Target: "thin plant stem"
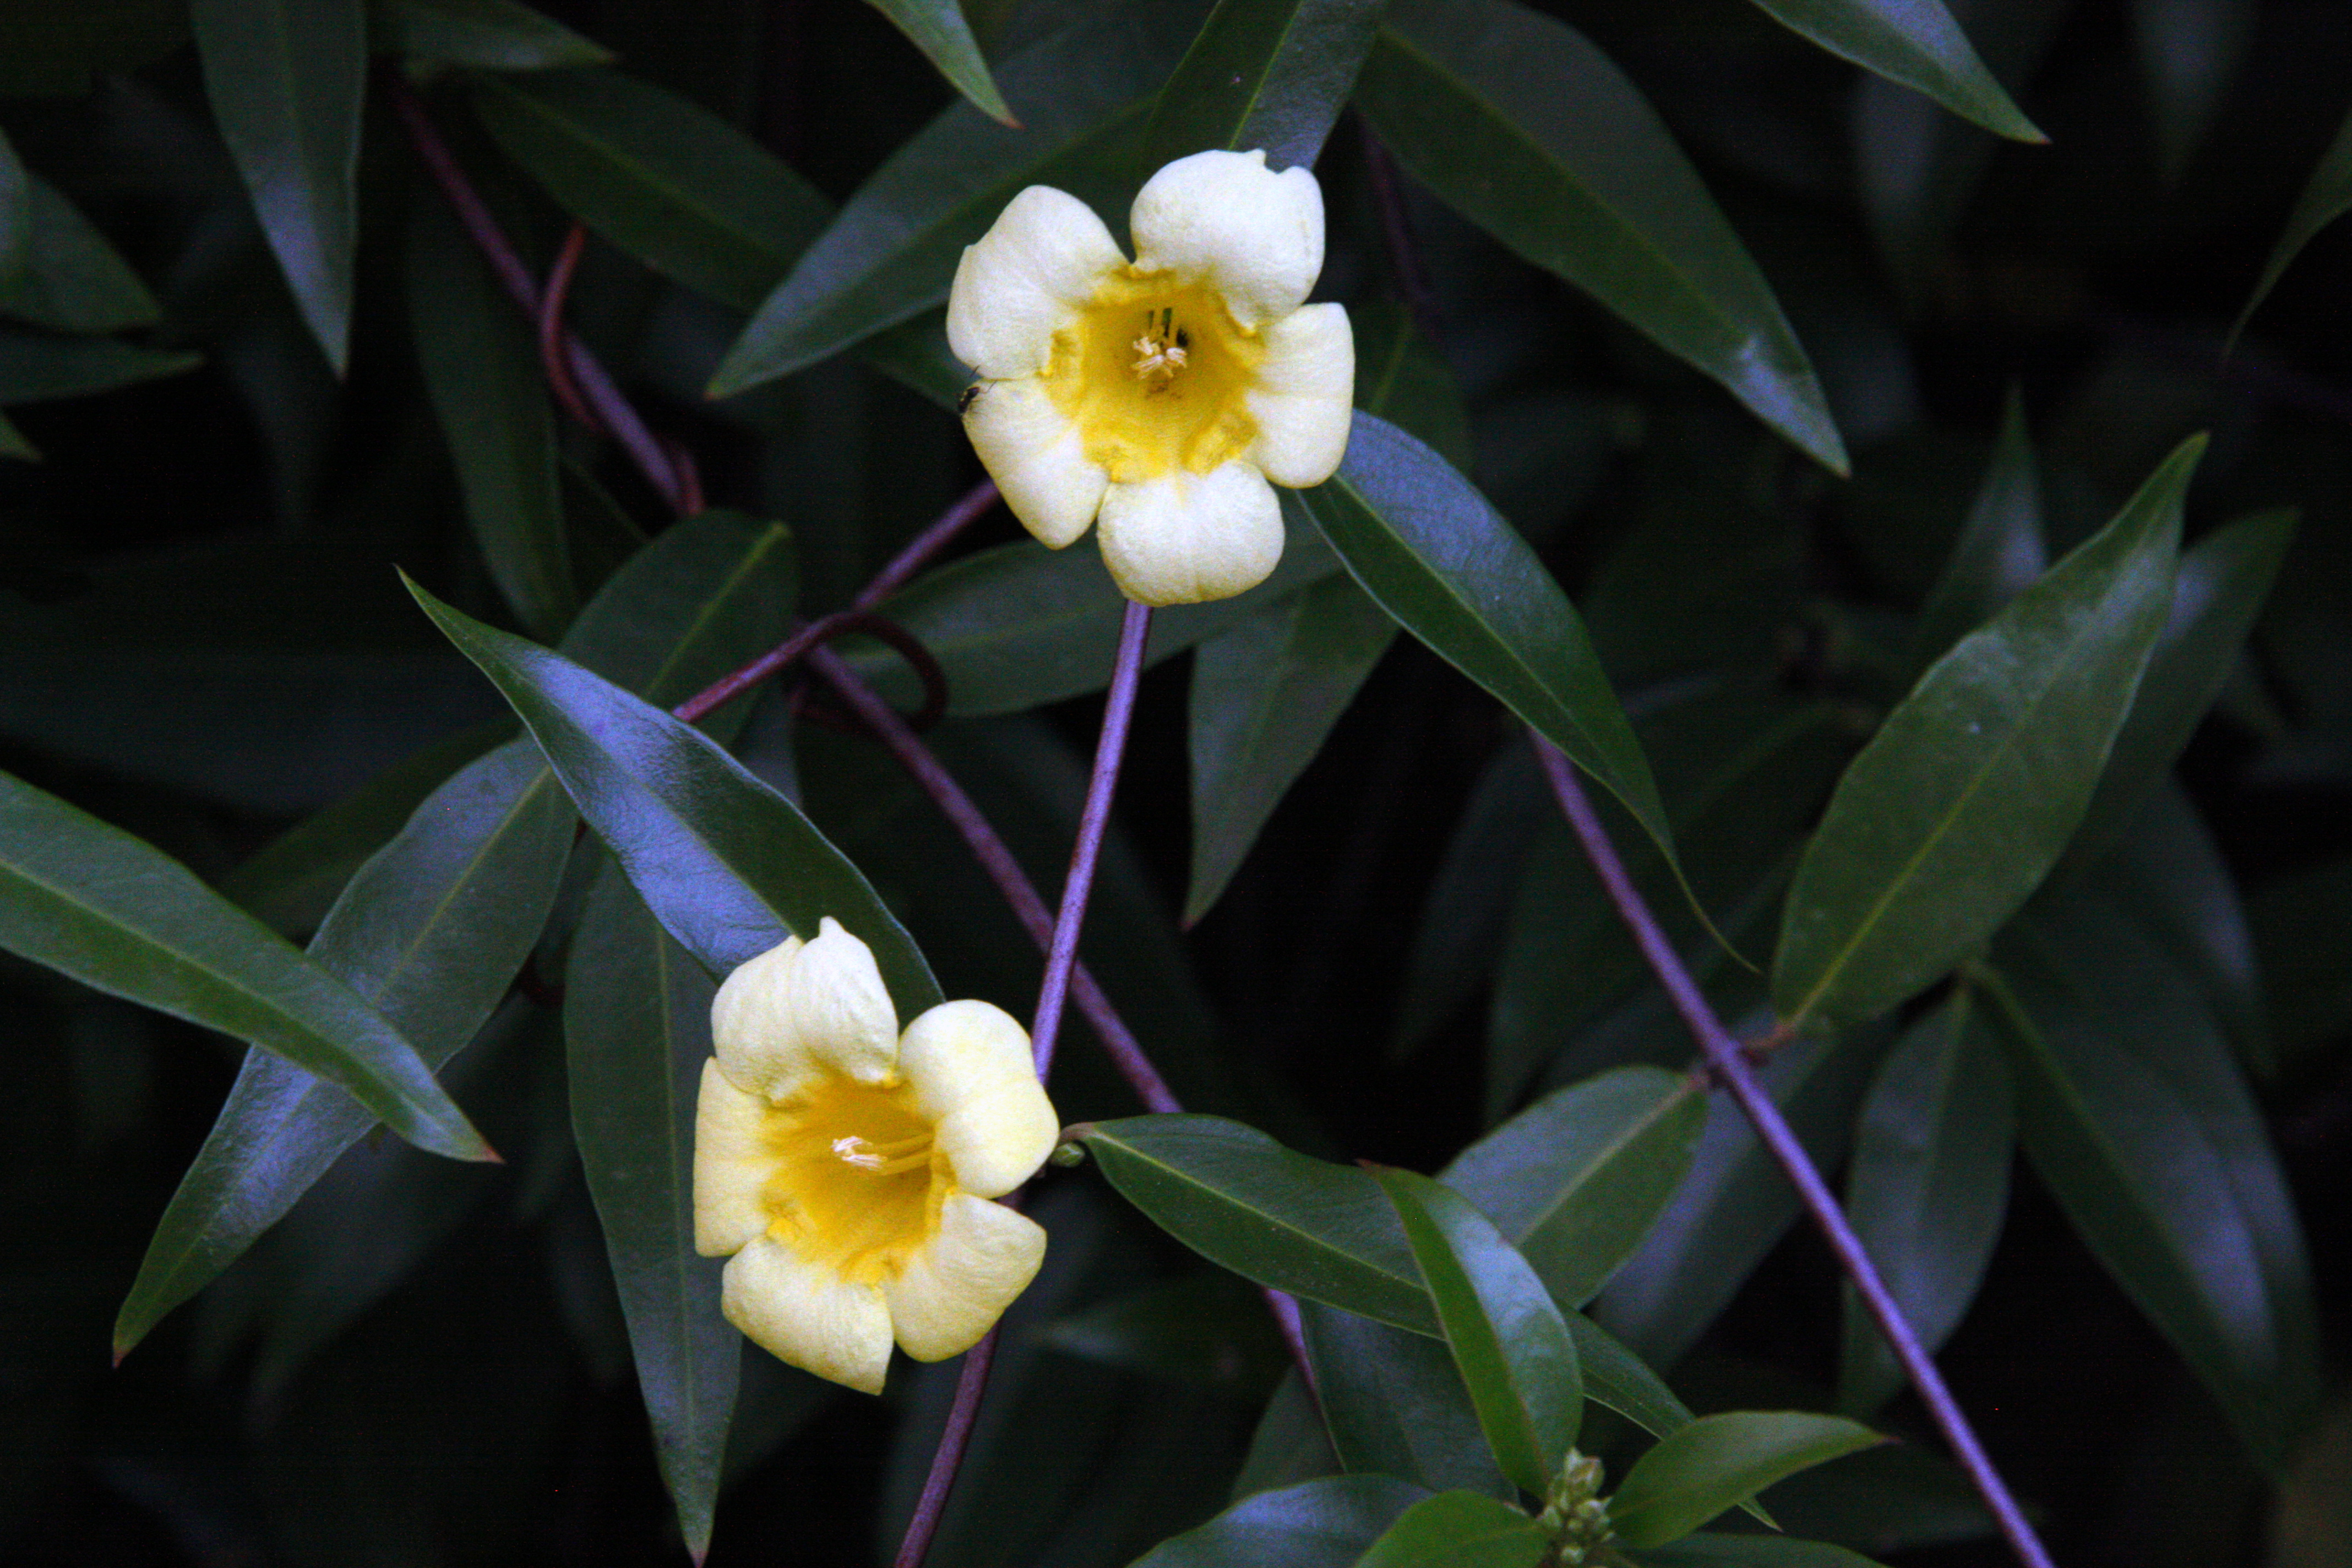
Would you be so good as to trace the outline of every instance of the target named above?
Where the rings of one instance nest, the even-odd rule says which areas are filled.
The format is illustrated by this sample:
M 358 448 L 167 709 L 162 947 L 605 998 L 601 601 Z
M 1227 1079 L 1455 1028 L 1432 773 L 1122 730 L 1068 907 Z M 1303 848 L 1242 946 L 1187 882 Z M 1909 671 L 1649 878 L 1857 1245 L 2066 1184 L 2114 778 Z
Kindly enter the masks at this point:
M 1000 497 L 994 481 L 984 479 L 942 512 L 941 516 L 911 540 L 852 600 L 852 609 L 869 610 L 893 594 L 948 544 L 992 508 Z
M 1628 874 L 1572 766 L 1559 750 L 1536 734 L 1538 756 L 1559 804 L 1604 888 L 1670 1000 L 1696 1039 L 1712 1072 L 1726 1085 L 1804 1203 L 2021 1563 L 2031 1568 L 2052 1568 L 2050 1558 L 1813 1163 L 1757 1078 L 1742 1048 L 1724 1027 Z
M 999 1331 L 992 1327 L 963 1357 L 948 1419 L 922 1489 L 893 1563 L 893 1568 L 919 1568 L 935 1535 L 977 1422 Z
M 1076 962 L 1076 949 L 1132 717 L 1151 616 L 1150 607 L 1130 601 L 1127 605 L 1094 764 L 1050 944 L 1032 1034 L 1034 1058 L 1040 1081 L 1048 1079 L 1064 1007 Z
M 904 719 L 865 683 L 840 656 L 821 646 L 807 654 L 809 666 L 833 687 L 856 715 L 882 741 L 962 837 L 1041 952 L 1050 952 L 1055 919 L 1012 852 L 971 799 Z M 1149 1110 L 1176 1112 L 1182 1107 L 1084 964 L 1075 965 L 1069 985 L 1078 1008 L 1099 1037 L 1110 1058 Z

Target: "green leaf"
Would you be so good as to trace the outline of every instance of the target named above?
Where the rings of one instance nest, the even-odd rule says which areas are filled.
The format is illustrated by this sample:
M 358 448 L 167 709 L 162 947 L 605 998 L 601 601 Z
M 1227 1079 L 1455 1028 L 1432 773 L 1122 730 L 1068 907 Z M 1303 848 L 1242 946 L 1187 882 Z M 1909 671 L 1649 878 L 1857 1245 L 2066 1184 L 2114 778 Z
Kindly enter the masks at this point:
M 1688 1171 L 1706 1113 L 1706 1099 L 1691 1079 L 1649 1067 L 1619 1068 L 1548 1096 L 1462 1152 L 1439 1178 L 1474 1203 L 1524 1255 L 1557 1302 L 1578 1307 L 1591 1299 L 1644 1237 Z
M 2048 139 L 2027 119 L 1991 74 L 1941 0 L 1755 0 L 1759 7 L 1798 34 L 1884 78 L 1913 89 L 1996 134 L 2028 142 L 2046 142 Z
M 1503 1473 L 1528 1494 L 1543 1497 L 1574 1443 L 1581 1421 L 1583 1395 L 1575 1343 L 1559 1311 L 1528 1263 L 1467 1201 L 1432 1179 L 1397 1169 L 1382 1169 L 1377 1178 L 1397 1209 L 1455 1362 L 1478 1413 L 1481 1427 Z
M 1360 1556 L 1399 1515 L 1427 1494 L 1420 1487 L 1386 1476 L 1355 1475 L 1326 1478 L 1253 1495 L 1196 1529 L 1166 1541 L 1134 1562 L 1129 1568 L 1230 1568 L 1245 1563 L 1255 1568 L 1352 1568 Z
M 37 176 L 27 176 L 24 209 L 29 228 L 20 266 L 12 271 L 0 265 L 0 312 L 68 333 L 102 333 L 152 324 L 161 318 L 161 305 L 103 235 L 60 193 Z
M 995 84 L 959 0 L 868 0 L 893 23 L 969 101 L 992 119 L 1014 128 L 1020 126 Z
M 2078 865 L 2097 858 L 2127 831 L 2150 792 L 2162 783 L 2231 674 L 2295 532 L 2295 514 L 2291 509 L 2249 515 L 2207 535 L 2180 557 L 2168 620 L 2150 656 L 2131 710 L 2118 732 L 2068 858 Z
M 1690 1172 L 1648 1236 L 1592 1305 L 1597 1321 L 1655 1363 L 1671 1365 L 1695 1343 L 1800 1212 L 1798 1197 L 1735 1103 L 1720 1094 L 1711 1099 Z M 1779 1048 L 1759 1076 L 1820 1168 L 1834 1168 L 1843 1157 L 1854 1110 L 1875 1059 L 1874 1038 L 1854 1033 L 1841 1039 L 1804 1036 Z
M 733 308 L 750 310 L 764 297 L 825 222 L 830 206 L 814 188 L 748 137 L 687 99 L 615 70 L 589 69 L 478 79 L 473 100 L 478 115 L 504 152 L 541 184 L 562 206 L 609 242 L 667 277 Z
M 1949 1337 L 1977 1293 L 2005 1216 L 2015 1135 L 2013 1093 L 1997 1040 L 1987 1035 L 1974 994 L 1964 987 L 1907 1030 L 1885 1060 L 1860 1112 L 1847 1180 L 1847 1212 L 1859 1237 L 1925 1349 L 1933 1353 Z M 1866 1416 L 1902 1390 L 1906 1377 L 1850 1285 L 1844 1288 L 1839 1405 L 1848 1414 Z
M 1349 96 L 1373 39 L 1386 0 L 1221 0 L 1163 89 L 1144 140 L 1143 169 L 1152 169 L 1202 149 L 1265 150 L 1269 168 L 1312 167 Z
M 1124 196 L 1151 92 L 1176 59 L 1170 26 L 1184 8 L 1161 0 L 1087 8 L 1076 24 L 1004 61 L 997 79 L 1024 126 L 1019 132 L 993 122 L 967 104 L 954 105 L 901 146 L 865 184 L 756 313 L 713 377 L 709 395 L 724 397 L 803 368 L 944 300 L 962 247 L 979 239 L 1018 190 L 1036 183 L 1066 189 L 1102 209 Z
M 2252 31 L 2254 6 L 2246 0 L 2134 0 L 2132 14 L 2134 37 L 2154 120 L 2162 173 L 2168 181 L 2178 181 L 2228 95 Z
M 1298 592 L 1201 646 L 1195 656 L 1189 705 L 1193 817 L 1192 875 L 1182 920 L 1189 926 L 1214 904 L 1286 792 L 1313 759 L 1393 637 L 1396 624 L 1350 581 L 1336 574 Z
M 1816 1541 L 1805 1541 L 1769 1536 L 1697 1533 L 1635 1553 L 1633 1560 L 1646 1568 L 1880 1568 L 1874 1561 L 1842 1546 Z
M 1576 1344 L 1587 1399 L 1626 1417 L 1654 1436 L 1664 1437 L 1694 1419 L 1691 1411 L 1640 1357 L 1590 1319 L 1573 1310 L 1564 1313 Z M 1751 1505 L 1749 1510 L 1762 1520 L 1765 1516 Z
M 742 1336 L 720 1313 L 720 1263 L 697 1255 L 694 1239 L 693 1163 L 698 1089 L 710 1052 L 711 980 L 660 928 L 627 884 L 609 865 L 598 880 L 572 943 L 562 1002 L 572 1115 L 582 1166 L 604 1230 L 661 1470 L 691 1556 L 706 1554 L 738 1379 Z
M 1301 1156 L 1252 1128 L 1213 1116 L 1175 1113 L 1090 1123 L 1082 1137 L 1114 1188 L 1156 1224 L 1205 1258 L 1254 1281 L 1427 1335 L 1438 1332 L 1437 1321 L 1411 1248 L 1377 1183 L 1361 1171 Z
M 910 938 L 860 874 L 794 807 L 698 731 L 553 652 L 468 618 L 412 584 L 410 592 L 451 640 L 489 676 L 528 726 L 572 796 L 664 926 L 716 974 L 722 974 L 794 934 L 812 940 L 828 914 L 869 945 L 899 1014 L 909 1019 L 942 1000 L 936 982 Z
M 1572 282 L 1666 349 L 1717 381 L 1767 424 L 1837 473 L 1846 471 L 1845 451 L 1811 366 L 1762 276 L 1640 90 L 1580 32 L 1509 0 L 1398 0 L 1359 81 L 1356 101 L 1400 161 L 1442 199 L 1528 260 Z
M 1127 605 L 1089 540 L 1058 552 L 1028 541 L 976 552 L 926 575 L 878 609 L 915 637 L 935 658 L 948 679 L 950 716 L 981 717 L 1020 711 L 1107 687 Z M 1339 564 L 1314 532 L 1294 524 L 1281 562 L 1265 584 L 1234 599 L 1155 611 L 1146 653 L 1147 667 L 1218 635 L 1337 572 Z M 844 639 L 839 649 L 855 670 L 886 698 L 908 708 L 921 701 L 921 685 L 896 653 L 871 640 Z
M 521 742 L 484 759 L 432 792 L 389 846 L 362 869 L 322 924 L 311 952 L 408 1028 L 433 1067 L 446 1061 L 480 1026 L 536 940 L 572 843 L 576 820 L 536 747 Z M 373 1116 L 336 1089 L 258 1052 L 249 1052 L 237 1081 L 164 1215 L 118 1325 L 118 1345 L 125 1350 L 170 1308 L 202 1288 L 284 1215 L 374 1123 Z M 565 646 L 583 659 L 666 700 L 676 700 L 782 636 L 777 531 L 710 511 L 674 526 L 619 571 L 576 621 Z M 740 703 L 710 716 L 720 723 Z
M 2315 236 L 2352 207 L 2352 114 L 2347 114 L 2336 135 L 2313 170 L 2265 263 L 2263 273 L 2231 330 L 2232 342 L 2292 262 Z
M 1390 301 L 1376 301 L 1350 307 L 1349 314 L 1357 343 L 1357 406 L 1392 423 L 1434 449 L 1458 470 L 1468 472 L 1475 467 L 1475 450 L 1461 388 L 1442 349 L 1421 330 L 1407 309 Z
M 426 797 L 394 840 L 354 876 L 310 944 L 310 959 L 401 1028 L 436 1071 L 481 1027 L 539 937 L 572 845 L 575 819 L 532 746 L 517 741 L 471 763 Z M 115 1352 L 126 1353 L 166 1313 L 210 1282 L 294 1205 L 379 1119 L 373 1109 L 303 1070 L 254 1050 L 247 1059 L 215 1126 L 163 1215 L 116 1323 Z
M 2277 1475 L 2318 1395 L 2315 1318 L 2304 1238 L 2259 1112 L 2192 988 L 2150 943 L 2093 899 L 2071 895 L 2051 900 L 2000 953 L 2008 984 L 1989 985 L 2020 1082 L 2020 1125 L 2025 1151 L 2087 1245 L 2214 1393 L 2256 1465 Z
M 1536 1568 L 1549 1559 L 1554 1542 L 1532 1519 L 1514 1507 L 1474 1492 L 1458 1490 L 1441 1493 L 1413 1505 L 1366 1552 L 1355 1568 Z
M 2040 487 L 2020 393 L 2012 386 L 2004 406 L 2003 421 L 1990 466 L 1943 572 L 1916 619 L 1909 644 L 1909 665 L 1915 671 L 1922 669 L 2037 580 L 2046 568 Z
M 411 329 L 428 395 L 451 453 L 476 542 L 504 597 L 525 626 L 545 637 L 559 636 L 579 607 L 558 483 L 555 435 L 536 344 L 446 205 L 436 197 L 412 204 L 405 265 Z
M 190 12 L 209 103 L 271 248 L 277 256 L 304 321 L 339 377 L 346 365 L 357 218 L 354 186 L 366 69 L 366 27 L 362 0 L 191 0 Z
M 100 336 L 62 336 L 0 327 L 0 406 L 88 395 L 142 382 L 181 374 L 203 362 L 198 353 L 153 350 Z
M 1635 1462 L 1608 1501 L 1611 1521 L 1621 1542 L 1634 1548 L 1656 1547 L 1681 1538 L 1784 1477 L 1884 1441 L 1878 1434 L 1845 1418 L 1799 1412 L 1737 1411 L 1700 1417 L 1660 1442 Z
M 499 71 L 525 71 L 599 66 L 612 61 L 612 52 L 517 0 L 381 0 L 370 9 L 381 43 L 413 63 Z
M 1328 483 L 1300 494 L 1316 521 L 1357 581 L 1400 624 L 1516 712 L 1621 800 L 1655 841 L 1671 855 L 1671 836 L 1650 770 L 1572 605 L 1528 546 L 1460 474 L 1427 447 L 1378 417 L 1358 412 L 1342 467 Z
M 6 774 L 0 774 L 0 946 L 114 995 L 250 1041 L 350 1090 L 400 1136 L 433 1152 L 472 1161 L 494 1157 L 401 1033 L 344 984 L 149 845 Z
M 1496 1468 L 1449 1348 L 1437 1340 L 1302 1298 L 1298 1302 L 1304 1342 L 1315 1374 L 1316 1398 L 1335 1454 L 1348 1471 L 1394 1475 L 1437 1490 L 1463 1489 L 1509 1500 L 1516 1490 Z
M 2079 824 L 2135 693 L 2171 597 L 2182 495 L 2205 443 L 2198 437 L 2179 447 L 2107 526 L 1931 667 L 1846 772 L 1795 875 L 1773 969 L 1773 1001 L 1784 1018 L 1866 1018 L 1892 1007 L 1930 983 L 2009 918 L 2041 881 Z

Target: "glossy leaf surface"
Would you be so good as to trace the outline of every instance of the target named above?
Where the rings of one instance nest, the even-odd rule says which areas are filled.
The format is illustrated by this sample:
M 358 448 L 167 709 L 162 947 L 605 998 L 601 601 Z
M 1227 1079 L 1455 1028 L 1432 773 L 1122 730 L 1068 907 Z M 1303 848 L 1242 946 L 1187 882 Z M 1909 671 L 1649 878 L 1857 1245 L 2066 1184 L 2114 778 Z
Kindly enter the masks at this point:
M 1487 1441 L 1504 1474 L 1530 1495 L 1542 1496 L 1572 1447 L 1581 1421 L 1583 1394 L 1573 1338 L 1534 1270 L 1469 1203 L 1438 1183 L 1409 1172 L 1386 1168 L 1377 1177 L 1395 1206 Z
M 1221 0 L 1163 89 L 1145 136 L 1141 167 L 1148 171 L 1202 149 L 1264 150 L 1269 168 L 1312 167 L 1348 96 L 1373 39 L 1386 0 Z
M 398 1134 L 429 1151 L 460 1159 L 488 1159 L 490 1152 L 397 1027 L 341 982 L 152 847 L 14 777 L 0 774 L 0 946 L 112 994 L 244 1038 L 345 1087 Z
M 1346 1470 L 1398 1476 L 1439 1491 L 1463 1489 L 1508 1500 L 1515 1489 L 1496 1467 L 1449 1348 L 1438 1340 L 1305 1299 L 1298 1300 L 1303 1336 L 1316 1377 L 1317 1403 L 1333 1450 Z
M 2015 911 L 2054 862 L 2080 821 L 2131 701 L 2171 598 L 2182 495 L 2204 444 L 2199 437 L 2180 447 L 2106 527 L 1930 668 L 1845 773 L 1795 876 L 1773 971 L 1773 1001 L 1784 1017 L 1869 1018 L 1923 988 Z
M 971 102 L 992 118 L 1010 125 L 1018 125 L 992 79 L 960 0 L 868 0 L 893 23 Z
M 2352 207 L 2352 113 L 2347 115 L 2336 135 L 2315 166 L 2265 263 L 2263 273 L 2240 313 L 2234 331 L 2240 331 L 2287 268 L 2315 235 Z
M 1409 1509 L 1360 1559 L 1356 1568 L 1535 1568 L 1547 1559 L 1554 1542 L 1534 1520 L 1517 1509 L 1475 1492 L 1456 1490 L 1428 1498 Z
M 1349 579 L 1334 574 L 1201 645 L 1195 654 L 1189 705 L 1193 821 L 1192 877 L 1183 915 L 1187 924 L 1198 920 L 1215 902 L 1291 784 L 1312 760 L 1394 636 L 1395 623 Z
M 211 108 L 306 324 L 339 375 L 347 359 L 357 221 L 354 185 L 366 68 L 366 31 L 362 0 L 192 0 L 190 11 Z
M 99 334 L 152 323 L 161 317 L 161 305 L 112 245 L 62 194 L 37 175 L 26 175 L 22 200 L 26 231 L 22 253 L 15 268 L 0 266 L 0 312 L 67 331 Z
M 811 941 L 828 914 L 869 945 L 899 1012 L 908 1019 L 942 999 L 921 953 L 861 875 L 793 806 L 698 731 L 553 652 L 472 620 L 411 585 L 428 616 L 498 684 L 535 737 L 568 791 L 665 927 L 717 975 L 795 935 Z
M 1941 0 L 1755 0 L 1760 8 L 1800 35 L 1884 78 L 1916 89 L 1994 133 L 2030 142 L 2046 141 L 1992 76 Z
M 518 0 L 385 0 L 372 9 L 371 21 L 385 43 L 411 61 L 493 70 L 535 70 L 598 66 L 612 60 L 611 52 Z
M 1844 1418 L 1799 1412 L 1736 1411 L 1699 1417 L 1644 1453 L 1626 1473 L 1609 1500 L 1610 1517 L 1621 1541 L 1633 1547 L 1654 1547 L 1679 1539 L 1788 1475 L 1885 1441 L 1878 1434 Z
M 1701 1532 L 1632 1554 L 1633 1561 L 1649 1568 L 1880 1568 L 1871 1559 L 1840 1545 L 1823 1542 L 1757 1535 L 1711 1534 Z
M 1672 843 L 1649 767 L 1600 665 L 1577 612 L 1529 546 L 1459 473 L 1423 444 L 1375 416 L 1358 412 L 1342 467 L 1330 482 L 1301 495 L 1317 523 L 1358 582 L 1397 621 L 1543 734 L 1619 799 L 1662 847 Z
M 1412 1250 L 1379 1184 L 1360 1170 L 1309 1159 L 1241 1124 L 1213 1116 L 1181 1113 L 1092 1123 L 1082 1140 L 1120 1194 L 1169 1233 L 1213 1261 L 1250 1279 L 1418 1332 L 1435 1333 L 1438 1325 Z
M 2047 564 L 2040 482 L 2020 395 L 2012 388 L 1989 467 L 1943 571 L 1914 624 L 1908 649 L 1914 668 L 1923 668 L 2042 575 Z
M 1198 1528 L 1168 1540 L 1137 1560 L 1130 1568 L 1228 1568 L 1242 1563 L 1271 1568 L 1351 1568 L 1399 1515 L 1427 1494 L 1420 1488 L 1388 1476 L 1358 1475 L 1318 1479 L 1251 1496 Z
M 1811 366 L 1763 278 L 1662 122 L 1631 81 L 1580 32 L 1510 0 L 1398 0 L 1363 70 L 1355 100 L 1399 160 L 1435 194 L 1528 260 L 1569 279 L 1666 349 L 1717 381 L 1763 421 L 1834 471 L 1845 471 L 1846 453 Z
M 697 1099 L 703 1064 L 710 1056 L 711 978 L 658 925 L 625 880 L 608 865 L 593 893 L 572 944 L 563 1001 L 572 1119 L 583 1168 L 602 1224 L 660 1465 L 689 1552 L 699 1559 L 709 1547 L 725 1444 L 736 1393 L 743 1336 L 720 1314 L 720 1260 L 698 1256 L 694 1244 L 693 1157 Z

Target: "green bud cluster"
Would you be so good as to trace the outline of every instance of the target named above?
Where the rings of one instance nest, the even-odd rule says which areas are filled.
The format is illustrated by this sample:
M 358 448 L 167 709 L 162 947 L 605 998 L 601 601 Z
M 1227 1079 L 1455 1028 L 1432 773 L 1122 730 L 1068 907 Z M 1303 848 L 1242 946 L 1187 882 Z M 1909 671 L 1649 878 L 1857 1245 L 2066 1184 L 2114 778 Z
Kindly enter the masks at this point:
M 1604 1471 L 1599 1459 L 1570 1449 L 1546 1496 L 1546 1506 L 1537 1521 L 1555 1542 L 1547 1568 L 1579 1568 L 1596 1558 L 1612 1539 L 1612 1531 L 1605 1501 L 1599 1496 Z

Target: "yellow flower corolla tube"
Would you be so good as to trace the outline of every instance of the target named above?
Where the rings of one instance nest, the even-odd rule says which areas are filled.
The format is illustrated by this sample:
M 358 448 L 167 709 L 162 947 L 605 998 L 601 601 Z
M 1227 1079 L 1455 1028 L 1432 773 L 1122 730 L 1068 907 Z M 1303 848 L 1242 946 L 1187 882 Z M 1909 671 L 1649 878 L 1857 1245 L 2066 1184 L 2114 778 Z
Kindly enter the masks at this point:
M 1348 440 L 1355 372 L 1352 334 L 1342 305 L 1304 303 L 1323 263 L 1324 217 L 1318 184 L 1307 169 L 1267 170 L 1264 153 L 1207 151 L 1166 164 L 1141 188 L 1129 213 L 1137 259 L 1129 263 L 1103 222 L 1077 197 L 1037 185 L 1018 194 L 984 237 L 961 255 L 946 321 L 951 350 L 982 378 L 965 395 L 962 417 L 978 454 L 1023 525 L 1049 547 L 1066 547 L 1098 520 L 1105 563 L 1128 597 L 1155 606 L 1229 597 L 1263 582 L 1281 557 L 1284 525 L 1271 486 L 1318 485 L 1337 468 Z
M 894 1009 L 867 946 L 826 917 L 814 942 L 792 939 L 738 967 L 720 986 L 712 1006 L 715 1057 L 703 1068 L 693 1157 L 696 1247 L 704 1256 L 726 1256 L 721 1310 L 751 1339 L 792 1365 L 871 1394 L 881 1391 L 893 1341 L 918 1361 L 943 1360 L 976 1344 L 1037 1272 L 1046 1235 L 1033 1220 L 992 1200 L 1021 1185 L 1054 1149 L 1058 1120 L 1033 1070 L 1027 1034 L 1017 1021 L 984 1001 L 951 1001 L 926 1011 L 899 1035 Z

